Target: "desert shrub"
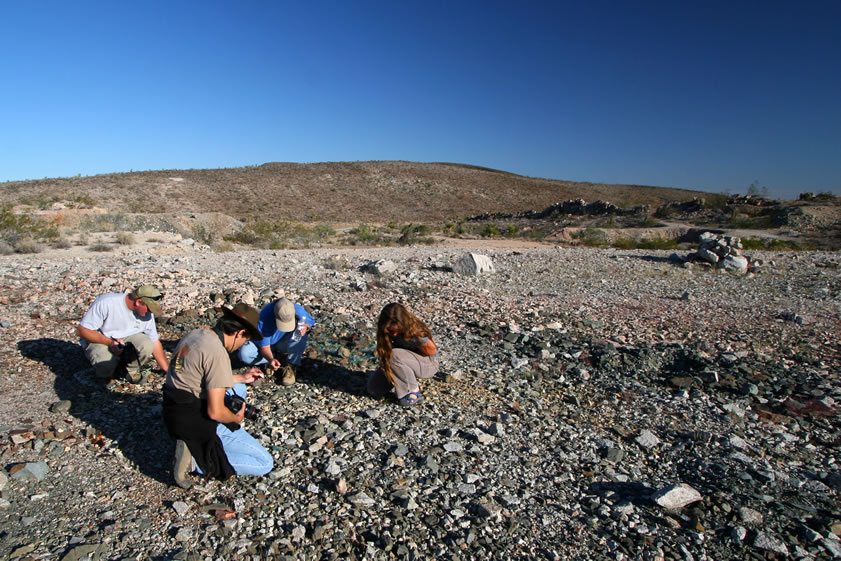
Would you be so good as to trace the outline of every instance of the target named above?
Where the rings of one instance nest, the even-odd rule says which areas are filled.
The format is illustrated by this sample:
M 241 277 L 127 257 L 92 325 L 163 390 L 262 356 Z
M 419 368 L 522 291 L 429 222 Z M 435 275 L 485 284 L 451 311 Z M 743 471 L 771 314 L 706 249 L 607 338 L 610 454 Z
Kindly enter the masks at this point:
M 767 215 L 763 216 L 745 216 L 734 213 L 729 222 L 734 228 L 749 229 L 764 229 L 773 228 L 774 225 L 772 217 Z
M 492 223 L 488 223 L 483 226 L 480 233 L 481 237 L 499 237 L 500 233 L 496 225 Z
M 678 212 L 677 208 L 671 205 L 666 204 L 659 207 L 655 210 L 654 216 L 663 219 L 667 219 L 673 216 Z
M 417 243 L 429 243 L 431 240 L 427 238 L 421 238 L 430 232 L 430 227 L 422 224 L 411 224 L 411 223 L 401 228 L 401 234 L 397 242 L 402 245 L 409 245 Z
M 517 235 L 518 231 L 517 227 L 514 225 L 508 225 L 505 230 L 505 236 L 508 237 L 513 237 Z
M 727 205 L 730 198 L 730 195 L 726 193 L 719 193 L 717 194 L 706 195 L 703 200 L 703 208 L 708 209 L 718 210 L 726 208 Z
M 587 246 L 599 247 L 608 245 L 608 241 L 606 233 L 601 229 L 593 227 L 588 227 L 573 235 L 573 238 L 578 240 L 580 244 Z
M 358 226 L 350 230 L 349 233 L 356 238 L 354 243 L 372 243 L 380 239 L 376 232 L 367 224 L 361 224 Z
M 16 238 L 29 237 L 35 239 L 46 239 L 50 240 L 55 239 L 60 235 L 55 225 L 37 217 L 35 218 L 25 214 L 15 214 L 10 205 L 4 205 L 0 207 L 0 235 L 8 240 L 9 236 Z
M 336 231 L 332 225 L 326 224 L 319 224 L 313 227 L 313 232 L 317 238 L 322 239 L 326 239 L 336 235 Z
M 127 232 L 119 232 L 116 237 L 117 243 L 124 245 L 131 245 L 135 243 L 135 238 L 131 233 Z
M 744 250 L 760 250 L 783 251 L 812 251 L 816 249 L 814 245 L 810 244 L 800 244 L 794 241 L 774 239 L 746 238 L 741 240 Z
M 23 238 L 16 243 L 13 250 L 17 253 L 24 254 L 40 253 L 43 249 L 43 248 L 38 242 L 31 238 Z
M 0 255 L 9 255 L 15 252 L 12 246 L 5 241 L 4 240 L 0 240 Z
M 53 247 L 57 249 L 67 249 L 73 246 L 70 241 L 63 237 L 59 237 L 58 239 L 53 242 Z
M 89 251 L 100 252 L 108 252 L 113 250 L 113 246 L 105 243 L 97 243 L 89 246 L 88 249 Z
M 204 224 L 199 223 L 192 226 L 192 233 L 191 238 L 205 245 L 212 245 L 214 241 L 215 237 L 213 232 L 207 228 Z
M 72 207 L 77 208 L 89 208 L 95 206 L 95 201 L 89 194 L 85 193 L 85 194 L 76 195 L 70 202 Z
M 89 238 L 87 234 L 83 232 L 79 234 L 79 235 L 76 242 L 76 245 L 83 246 L 85 246 L 89 244 Z

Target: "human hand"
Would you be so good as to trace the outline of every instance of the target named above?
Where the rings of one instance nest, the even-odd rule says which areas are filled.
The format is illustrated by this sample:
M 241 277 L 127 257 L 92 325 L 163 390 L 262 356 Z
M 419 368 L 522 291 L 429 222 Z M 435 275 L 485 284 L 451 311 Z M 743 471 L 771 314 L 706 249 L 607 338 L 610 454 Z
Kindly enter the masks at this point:
M 281 365 L 280 361 L 276 358 L 272 358 L 269 363 L 270 368 L 274 370 L 276 370 L 280 369 Z
M 310 328 L 310 327 L 308 324 L 304 324 L 299 330 L 299 331 L 302 336 L 306 335 Z
M 263 371 L 255 367 L 250 369 L 242 375 L 242 383 L 249 384 L 264 377 Z
M 108 346 L 112 354 L 119 355 L 123 352 L 124 345 L 124 341 L 120 339 L 111 338 L 111 340 Z
M 240 409 L 236 414 L 235 412 L 236 419 L 235 423 L 242 423 L 243 420 L 245 415 L 245 409 L 246 405 L 245 402 L 243 402 Z

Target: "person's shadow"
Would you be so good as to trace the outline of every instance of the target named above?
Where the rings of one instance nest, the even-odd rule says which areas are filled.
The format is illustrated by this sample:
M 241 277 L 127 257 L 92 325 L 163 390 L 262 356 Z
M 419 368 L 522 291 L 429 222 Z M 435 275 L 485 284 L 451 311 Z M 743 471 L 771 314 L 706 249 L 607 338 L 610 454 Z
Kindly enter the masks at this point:
M 161 388 L 142 385 L 134 388 L 143 390 L 138 393 L 117 391 L 96 380 L 93 372 L 80 346 L 75 342 L 46 338 L 18 341 L 18 350 L 23 356 L 43 363 L 55 373 L 55 390 L 59 400 L 69 400 L 71 404 L 69 413 L 89 425 L 93 431 L 88 436 L 93 443 L 105 445 L 108 439 L 141 473 L 167 484 L 172 484 L 171 465 L 173 443 L 163 422 L 161 406 L 162 400 Z M 167 351 L 174 346 L 173 342 L 161 341 Z

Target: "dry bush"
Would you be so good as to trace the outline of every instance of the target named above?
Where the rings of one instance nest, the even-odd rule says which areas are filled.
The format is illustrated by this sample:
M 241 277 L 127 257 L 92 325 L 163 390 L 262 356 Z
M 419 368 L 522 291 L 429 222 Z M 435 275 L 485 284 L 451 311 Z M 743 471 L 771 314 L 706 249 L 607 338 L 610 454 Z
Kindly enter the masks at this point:
M 117 243 L 124 245 L 130 245 L 134 244 L 136 240 L 133 235 L 129 232 L 119 232 L 116 237 Z
M 15 252 L 14 251 L 14 250 L 11 245 L 10 245 L 4 240 L 0 240 L 0 255 L 9 255 Z
M 88 251 L 103 252 L 108 252 L 113 250 L 113 246 L 105 243 L 97 243 L 88 247 Z
M 43 251 L 43 247 L 37 242 L 33 239 L 29 238 L 25 238 L 18 241 L 15 245 L 14 250 L 16 253 L 25 254 L 39 253 Z
M 69 249 L 72 245 L 69 240 L 64 237 L 60 237 L 53 243 L 53 247 L 57 249 Z

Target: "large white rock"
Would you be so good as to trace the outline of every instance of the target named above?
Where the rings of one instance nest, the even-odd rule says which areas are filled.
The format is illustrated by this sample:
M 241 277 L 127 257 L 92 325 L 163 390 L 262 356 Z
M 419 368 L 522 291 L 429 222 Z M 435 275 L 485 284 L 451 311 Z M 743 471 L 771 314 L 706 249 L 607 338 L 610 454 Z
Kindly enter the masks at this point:
M 731 254 L 725 257 L 721 262 L 721 266 L 726 270 L 738 273 L 743 273 L 747 272 L 748 266 L 748 260 L 744 257 Z
M 674 485 L 664 488 L 656 492 L 652 497 L 655 502 L 662 507 L 668 509 L 677 509 L 682 508 L 692 503 L 699 501 L 703 498 L 699 492 L 687 484 L 683 484 Z
M 492 261 L 488 256 L 472 253 L 468 253 L 461 257 L 453 266 L 453 271 L 460 274 L 473 275 L 496 272 Z

